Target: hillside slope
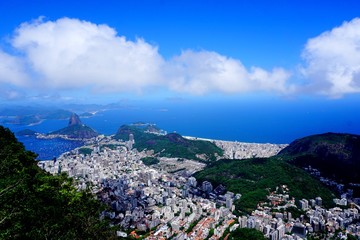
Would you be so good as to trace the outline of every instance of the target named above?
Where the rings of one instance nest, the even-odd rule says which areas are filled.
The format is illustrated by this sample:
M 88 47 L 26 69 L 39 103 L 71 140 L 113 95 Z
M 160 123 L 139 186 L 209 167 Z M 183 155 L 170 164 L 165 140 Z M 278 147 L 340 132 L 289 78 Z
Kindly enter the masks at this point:
M 100 213 L 104 208 L 94 197 L 89 191 L 79 191 L 73 186 L 72 181 L 65 175 L 54 176 L 45 172 L 37 166 L 34 153 L 25 150 L 23 145 L 17 141 L 15 137 L 9 130 L 0 126 L 0 235 L 0 239 L 114 239 L 114 235 L 107 222 L 99 220 Z
M 145 149 L 154 150 L 154 152 L 159 154 L 159 156 L 191 159 L 203 161 L 211 161 L 215 160 L 217 155 L 221 156 L 223 153 L 222 149 L 218 148 L 215 144 L 207 141 L 189 140 L 184 138 L 180 135 L 176 133 L 171 133 L 164 135 L 159 135 L 146 132 L 149 129 L 145 127 L 140 128 L 136 126 L 132 125 L 124 125 L 120 127 L 115 136 L 115 138 L 120 139 L 127 141 L 129 140 L 129 134 L 134 134 L 135 143 L 134 147 L 141 151 Z
M 320 170 L 322 175 L 335 179 L 341 182 L 347 183 L 351 182 L 360 183 L 360 136 L 351 134 L 329 133 L 314 135 L 298 139 L 293 142 L 279 153 L 278 156 L 282 157 L 294 164 L 301 167 L 308 167 L 309 165 Z
M 207 180 L 212 182 L 215 186 L 222 184 L 226 186 L 228 190 L 242 194 L 240 201 L 236 203 L 238 209 L 245 212 L 249 212 L 256 207 L 257 202 L 264 200 L 268 192 L 266 189 L 273 189 L 280 185 L 287 185 L 290 190 L 290 195 L 294 197 L 298 200 L 304 198 L 310 199 L 321 195 L 325 205 L 332 205 L 332 199 L 334 196 L 331 192 L 317 180 L 311 177 L 307 172 L 276 157 L 270 158 L 260 158 L 241 160 L 220 160 L 210 164 L 203 170 L 194 175 L 200 182 Z

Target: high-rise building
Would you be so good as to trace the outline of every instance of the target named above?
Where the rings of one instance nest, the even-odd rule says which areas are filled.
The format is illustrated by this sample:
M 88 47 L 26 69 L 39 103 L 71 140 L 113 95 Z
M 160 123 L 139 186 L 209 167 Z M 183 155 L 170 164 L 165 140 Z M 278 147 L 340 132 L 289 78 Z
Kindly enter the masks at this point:
M 129 135 L 129 141 L 133 143 L 136 142 L 134 140 L 134 136 L 131 132 Z
M 277 230 L 273 230 L 269 235 L 269 239 L 272 240 L 278 240 L 278 231 Z
M 197 185 L 197 183 L 196 178 L 192 177 L 189 177 L 188 182 L 189 185 L 193 187 L 196 187 Z
M 202 184 L 202 190 L 207 193 L 210 193 L 213 189 L 213 187 L 211 183 L 207 181 L 204 181 Z
M 233 199 L 229 197 L 227 197 L 226 200 L 226 208 L 231 209 L 233 205 Z
M 301 237 L 305 237 L 306 235 L 306 229 L 305 225 L 302 224 L 298 222 L 296 223 L 295 223 L 292 229 L 292 233 L 297 235 Z
M 322 198 L 320 197 L 316 197 L 315 199 L 316 205 L 321 206 L 322 206 Z
M 308 208 L 308 200 L 304 199 L 303 199 L 299 201 L 300 205 L 300 208 L 303 210 L 307 210 Z
M 286 225 L 282 224 L 281 225 L 277 227 L 278 235 L 278 239 L 282 239 L 284 237 L 285 233 L 285 226 Z
M 128 148 L 131 150 L 132 149 L 135 142 L 134 137 L 134 135 L 130 133 L 129 136 L 129 140 L 127 144 L 128 144 Z

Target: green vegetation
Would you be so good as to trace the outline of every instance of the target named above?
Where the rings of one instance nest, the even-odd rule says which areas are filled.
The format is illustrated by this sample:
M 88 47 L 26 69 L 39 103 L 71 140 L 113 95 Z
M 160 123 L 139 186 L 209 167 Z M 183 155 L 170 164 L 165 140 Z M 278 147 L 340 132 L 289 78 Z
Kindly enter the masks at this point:
M 290 207 L 286 209 L 286 212 L 291 213 L 292 217 L 293 218 L 295 219 L 300 217 L 302 215 L 306 216 L 306 212 L 305 211 L 300 209 L 301 208 L 292 207 Z M 285 212 L 284 209 L 280 209 L 282 210 L 276 210 L 276 212 L 280 212 L 284 213 Z
M 93 117 L 95 115 L 93 113 L 85 112 L 79 115 L 81 117 L 85 117 L 85 118 L 89 117 Z
M 214 228 L 211 228 L 209 231 L 209 233 L 205 240 L 207 240 L 211 238 L 214 234 Z
M 201 218 L 199 218 L 199 219 L 191 223 L 189 227 L 186 231 L 186 233 L 190 233 L 196 225 L 200 222 Z
M 91 155 L 91 154 L 93 150 L 90 148 L 83 147 L 79 149 L 79 154 L 87 155 Z
M 18 136 L 35 136 L 37 132 L 29 129 L 25 129 L 20 131 L 19 131 L 15 134 Z
M 141 159 L 144 164 L 148 166 L 156 164 L 160 162 L 157 158 L 151 157 L 146 157 Z
M 245 228 L 237 228 L 235 231 L 231 232 L 228 238 L 226 239 L 231 240 L 242 240 L 240 239 L 249 240 L 266 240 L 266 239 L 263 234 L 259 231 L 255 229 Z
M 98 133 L 91 128 L 85 125 L 72 125 L 50 133 L 50 134 L 54 134 L 65 135 L 69 137 L 70 138 L 90 138 L 98 136 Z
M 280 156 L 294 164 L 301 167 L 308 167 L 309 165 L 320 170 L 322 175 L 332 178 L 344 183 L 357 182 L 360 177 L 360 172 L 357 170 L 360 169 L 360 136 L 351 134 L 324 133 L 324 134 L 314 135 L 299 139 L 293 142 L 279 153 Z
M 162 157 L 168 157 L 192 159 L 200 161 L 212 161 L 216 160 L 216 155 L 222 155 L 223 151 L 214 144 L 210 142 L 206 141 L 201 141 L 189 140 L 184 138 L 180 135 L 175 133 L 171 133 L 166 135 L 157 135 L 149 133 L 145 133 L 143 128 L 135 126 L 122 125 L 114 138 L 121 139 L 128 142 L 130 133 L 134 135 L 135 143 L 134 147 L 141 151 L 145 149 L 152 150 L 157 153 Z M 204 154 L 204 157 L 200 157 L 196 154 Z
M 325 206 L 332 206 L 333 202 L 332 199 L 334 195 L 318 181 L 301 169 L 286 162 L 276 157 L 270 158 L 260 158 L 241 160 L 221 160 L 209 164 L 204 170 L 197 172 L 194 176 L 201 182 L 205 180 L 211 181 L 215 186 L 221 184 L 225 185 L 229 191 L 242 194 L 241 200 L 235 202 L 237 209 L 243 212 L 248 213 L 255 209 L 258 202 L 266 200 L 267 190 L 283 184 L 288 185 L 290 191 L 290 195 L 294 197 L 298 200 L 304 198 L 310 199 L 318 196 L 322 197 Z
M 100 146 L 100 150 L 103 150 L 104 148 L 108 148 L 112 150 L 116 150 L 118 146 L 121 146 L 117 144 L 104 144 Z
M 38 167 L 35 154 L 25 150 L 23 145 L 17 141 L 14 135 L 7 129 L 0 126 L 0 235 L 0 239 L 115 239 L 114 235 L 114 231 L 109 228 L 108 222 L 99 220 L 100 213 L 105 208 L 94 197 L 89 191 L 78 191 L 73 185 L 73 180 L 63 174 L 58 176 L 53 176 L 45 172 Z
M 347 235 L 347 239 L 350 240 L 357 240 L 357 238 L 351 234 L 348 233 Z

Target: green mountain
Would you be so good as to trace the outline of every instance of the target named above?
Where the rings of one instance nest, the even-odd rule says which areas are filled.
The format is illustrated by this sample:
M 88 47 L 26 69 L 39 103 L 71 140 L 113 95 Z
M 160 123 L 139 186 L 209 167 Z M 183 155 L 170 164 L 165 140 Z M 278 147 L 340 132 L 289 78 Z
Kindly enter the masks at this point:
M 74 113 L 72 113 L 71 117 L 70 117 L 68 126 L 59 130 L 50 133 L 50 134 L 59 135 L 65 135 L 70 138 L 87 139 L 92 138 L 98 136 L 97 132 L 91 128 L 83 124 L 82 123 L 79 117 L 79 116 Z
M 335 196 L 332 192 L 302 169 L 295 166 L 277 157 L 270 158 L 259 158 L 239 160 L 221 160 L 211 163 L 202 171 L 195 173 L 194 177 L 200 182 L 207 180 L 211 182 L 216 186 L 220 184 L 225 185 L 228 190 L 233 192 L 242 194 L 240 201 L 236 202 L 237 209 L 247 213 L 254 209 L 259 201 L 265 200 L 269 189 L 274 189 L 280 185 L 287 185 L 290 190 L 290 195 L 299 200 L 303 198 L 310 199 L 320 196 L 326 206 L 332 205 L 332 200 Z
M 190 140 L 184 138 L 180 135 L 175 133 L 171 133 L 166 135 L 160 135 L 149 133 L 149 129 L 153 129 L 147 126 L 143 125 L 139 126 L 140 125 L 124 125 L 120 127 L 115 136 L 116 139 L 121 139 L 125 141 L 129 141 L 129 134 L 133 134 L 135 142 L 134 147 L 141 151 L 145 149 L 152 150 L 160 156 L 168 157 L 192 159 L 207 162 L 216 160 L 217 155 L 221 156 L 224 152 L 214 144 L 210 142 L 206 141 Z
M 11 131 L 1 126 L 0 127 L 0 239 L 115 239 L 114 232 L 109 228 L 109 224 L 105 221 L 101 221 L 99 217 L 104 208 L 94 197 L 89 191 L 78 191 L 73 185 L 73 180 L 64 175 L 53 176 L 39 168 L 35 159 L 36 155 L 33 153 L 25 150 L 23 145 L 19 143 Z
M 16 135 L 19 136 L 34 136 L 38 133 L 37 132 L 29 129 L 26 129 L 16 132 Z
M 321 171 L 321 175 L 326 176 L 341 182 L 346 183 L 352 182 L 356 183 L 360 183 L 360 135 L 333 133 L 326 133 L 324 134 L 314 135 L 295 140 L 277 155 L 287 160 L 293 164 L 300 167 L 306 167 L 310 166 Z
M 326 133 L 317 135 L 310 136 L 296 140 L 283 150 L 276 156 L 270 158 L 241 160 L 221 160 L 210 164 L 202 171 L 195 174 L 195 177 L 200 181 L 208 180 L 215 184 L 224 184 L 229 190 L 243 194 L 242 198 L 237 204 L 242 211 L 248 212 L 255 207 L 258 201 L 264 200 L 267 192 L 266 188 L 273 188 L 282 184 L 288 185 L 290 191 L 290 195 L 298 199 L 304 198 L 309 199 L 321 196 L 326 206 L 332 205 L 333 193 L 320 182 L 302 169 L 310 165 L 320 171 L 322 176 L 326 176 L 338 181 L 345 183 L 359 183 L 360 179 L 360 136 L 351 134 Z M 358 194 L 358 189 L 354 187 L 354 195 Z

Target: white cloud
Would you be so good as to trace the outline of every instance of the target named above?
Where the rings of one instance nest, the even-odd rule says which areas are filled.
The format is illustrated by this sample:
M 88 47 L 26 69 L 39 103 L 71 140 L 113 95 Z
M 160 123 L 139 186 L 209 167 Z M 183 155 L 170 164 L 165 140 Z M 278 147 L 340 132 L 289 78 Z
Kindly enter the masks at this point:
M 284 93 L 290 91 L 286 84 L 289 74 L 281 68 L 269 72 L 257 67 L 253 67 L 248 71 L 239 60 L 226 57 L 214 52 L 203 51 L 195 52 L 190 50 L 186 51 L 166 62 L 158 52 L 158 48 L 140 39 L 131 42 L 122 36 L 118 36 L 115 30 L 105 25 L 98 25 L 76 19 L 63 18 L 56 21 L 49 21 L 45 22 L 41 19 L 30 23 L 24 23 L 16 31 L 12 43 L 13 47 L 24 54 L 33 79 L 31 83 L 34 89 L 66 90 L 81 89 L 88 89 L 99 92 L 127 92 L 131 91 L 140 92 L 149 87 L 165 87 L 175 91 L 186 92 L 193 94 L 204 94 L 209 92 L 238 93 L 252 91 L 272 91 Z
M 252 67 L 249 72 L 239 60 L 223 56 L 215 52 L 203 51 L 196 52 L 188 50 L 183 52 L 180 56 L 176 56 L 172 60 L 168 62 L 167 71 L 167 75 L 170 80 L 170 89 L 177 91 L 189 92 L 195 94 L 204 94 L 210 92 L 235 93 L 254 91 L 271 91 L 285 93 L 292 91 L 292 87 L 288 87 L 287 84 L 290 74 L 281 68 L 276 68 L 269 72 L 257 67 Z
M 19 57 L 12 56 L 0 50 L 0 83 L 5 84 L 9 84 L 17 86 L 23 86 L 25 85 L 27 81 L 27 77 L 24 71 L 24 66 L 22 61 Z
M 164 60 L 158 53 L 157 47 L 151 45 L 140 39 L 129 41 L 124 37 L 118 36 L 115 30 L 105 25 L 98 25 L 76 19 L 63 18 L 56 21 L 50 21 L 44 22 L 40 20 L 30 23 L 23 24 L 17 29 L 12 43 L 15 48 L 25 53 L 28 63 L 38 79 L 34 81 L 35 87 L 64 90 L 65 89 L 88 88 L 93 91 L 117 92 L 134 91 L 140 91 L 145 87 L 157 85 L 161 79 L 160 70 Z
M 356 18 L 318 36 L 308 40 L 302 54 L 305 64 L 301 70 L 308 82 L 306 86 L 289 84 L 290 73 L 282 68 L 275 68 L 269 71 L 256 67 L 246 68 L 240 60 L 221 55 L 215 52 L 187 50 L 167 61 L 159 54 L 157 46 L 147 43 L 144 39 L 128 40 L 123 36 L 119 36 L 114 29 L 106 25 L 99 25 L 76 19 L 62 18 L 55 21 L 45 21 L 41 19 L 20 25 L 16 30 L 11 42 L 17 55 L 8 53 L 0 49 L 0 81 L 1 95 L 10 98 L 17 98 L 20 92 L 30 92 L 42 94 L 49 92 L 60 93 L 65 90 L 87 92 L 85 91 L 123 93 L 143 92 L 153 88 L 164 88 L 172 91 L 199 94 L 213 93 L 236 94 L 246 92 L 270 92 L 284 94 L 296 93 L 299 88 L 311 94 L 319 93 L 333 97 L 340 97 L 345 94 L 360 92 L 360 18 Z
M 333 97 L 340 97 L 345 94 L 360 92 L 360 18 L 356 18 L 349 22 L 345 22 L 339 27 L 334 28 L 330 31 L 325 32 L 318 36 L 308 40 L 302 55 L 307 65 L 302 70 L 306 78 L 310 80 L 310 83 L 307 89 L 309 91 L 313 91 Z

